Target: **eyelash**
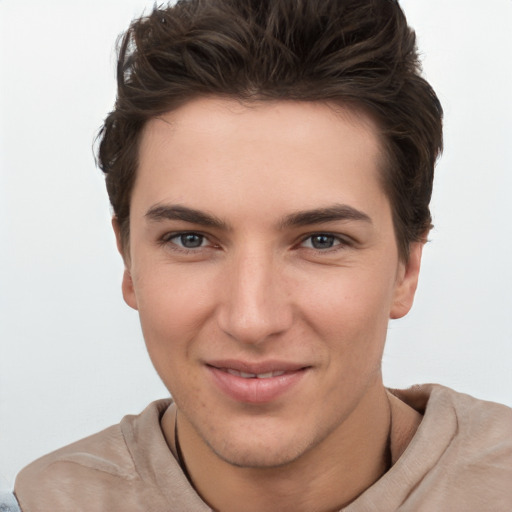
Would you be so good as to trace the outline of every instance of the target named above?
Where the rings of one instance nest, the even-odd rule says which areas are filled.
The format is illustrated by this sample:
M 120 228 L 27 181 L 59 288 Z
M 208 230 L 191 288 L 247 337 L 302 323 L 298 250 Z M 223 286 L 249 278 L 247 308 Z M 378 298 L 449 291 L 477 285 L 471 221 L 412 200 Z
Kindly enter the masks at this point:
M 311 246 L 306 248 L 321 253 L 323 253 L 340 250 L 347 247 L 351 245 L 349 240 L 345 237 L 331 233 L 327 232 L 316 232 L 306 236 L 301 240 L 300 245 L 303 245 L 306 241 L 310 240 L 312 246 L 313 244 L 313 239 L 316 238 L 324 237 L 332 240 L 333 244 L 331 247 L 323 248 L 318 248 Z
M 163 236 L 160 240 L 160 244 L 168 246 L 172 248 L 172 250 L 184 253 L 197 253 L 199 249 L 215 247 L 215 244 L 203 245 L 204 242 L 209 240 L 207 236 L 199 232 L 191 231 L 186 231 L 184 232 L 180 232 L 168 233 Z M 201 238 L 201 245 L 191 248 L 185 247 L 173 241 L 175 239 L 182 239 L 187 236 L 193 236 Z
M 160 240 L 160 244 L 170 246 L 172 250 L 184 253 L 197 253 L 199 249 L 212 248 L 220 247 L 210 242 L 208 245 L 203 245 L 205 241 L 208 242 L 209 240 L 208 236 L 202 233 L 193 231 L 186 231 L 184 232 L 175 232 L 165 234 Z M 314 232 L 302 238 L 296 247 L 301 247 L 320 253 L 334 252 L 351 246 L 351 241 L 344 237 L 328 232 Z M 193 236 L 201 238 L 200 246 L 190 248 L 180 245 L 172 240 L 177 239 L 183 243 L 183 237 Z M 331 247 L 321 248 L 314 247 L 312 240 L 316 237 L 324 237 L 332 240 L 333 244 Z M 309 240 L 311 241 L 311 246 L 306 248 L 303 244 Z

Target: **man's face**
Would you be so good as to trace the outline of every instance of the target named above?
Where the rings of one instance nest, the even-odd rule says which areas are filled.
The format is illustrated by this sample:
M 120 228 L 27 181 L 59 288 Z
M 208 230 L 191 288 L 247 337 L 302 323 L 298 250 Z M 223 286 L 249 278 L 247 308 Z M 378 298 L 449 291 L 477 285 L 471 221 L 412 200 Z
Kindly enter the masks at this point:
M 131 203 L 130 238 L 123 289 L 126 302 L 138 310 L 147 347 L 154 366 L 176 401 L 183 427 L 220 458 L 236 465 L 269 467 L 292 461 L 339 433 L 372 393 L 381 388 L 381 359 L 389 317 L 402 317 L 411 305 L 416 284 L 421 248 L 413 247 L 408 265 L 399 260 L 389 202 L 380 185 L 379 166 L 382 156 L 375 125 L 366 116 L 318 103 L 294 102 L 268 102 L 247 106 L 230 99 L 198 99 L 147 124 L 140 148 L 140 163 Z

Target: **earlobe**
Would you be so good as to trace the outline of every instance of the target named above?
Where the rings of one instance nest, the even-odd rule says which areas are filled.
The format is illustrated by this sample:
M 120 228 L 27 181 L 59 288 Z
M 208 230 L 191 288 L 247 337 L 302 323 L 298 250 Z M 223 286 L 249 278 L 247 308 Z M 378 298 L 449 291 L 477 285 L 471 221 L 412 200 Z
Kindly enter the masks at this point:
M 138 307 L 133 282 L 130 272 L 126 267 L 123 274 L 122 285 L 122 291 L 123 297 L 127 305 L 128 305 L 137 311 Z
M 413 242 L 410 247 L 410 253 L 408 261 L 402 264 L 398 278 L 391 309 L 389 315 L 391 319 L 396 319 L 404 317 L 408 313 L 412 306 L 418 282 L 421 263 L 422 250 L 424 242 Z

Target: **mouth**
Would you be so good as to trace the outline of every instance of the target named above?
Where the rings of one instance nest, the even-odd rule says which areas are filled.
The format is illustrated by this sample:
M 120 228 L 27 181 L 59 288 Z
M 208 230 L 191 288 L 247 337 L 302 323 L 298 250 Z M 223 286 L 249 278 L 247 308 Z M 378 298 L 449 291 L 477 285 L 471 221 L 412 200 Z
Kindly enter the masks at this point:
M 238 361 L 218 361 L 208 363 L 206 366 L 217 389 L 225 396 L 236 401 L 251 404 L 262 404 L 274 401 L 283 396 L 289 394 L 300 382 L 312 367 L 299 364 L 276 361 L 268 361 L 263 363 L 255 364 Z
M 280 376 L 285 374 L 286 372 L 282 370 L 268 372 L 256 374 L 257 373 L 252 373 L 240 371 L 229 368 L 220 368 L 220 370 L 225 371 L 230 374 L 236 376 L 247 379 L 267 379 Z

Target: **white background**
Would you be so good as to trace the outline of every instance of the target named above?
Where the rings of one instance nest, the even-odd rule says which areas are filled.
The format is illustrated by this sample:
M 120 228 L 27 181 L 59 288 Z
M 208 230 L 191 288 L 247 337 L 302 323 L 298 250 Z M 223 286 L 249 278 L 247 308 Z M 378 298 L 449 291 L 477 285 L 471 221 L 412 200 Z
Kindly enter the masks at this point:
M 109 226 L 110 212 L 101 174 L 95 167 L 91 149 L 93 137 L 114 101 L 114 41 L 132 18 L 153 5 L 151 0 L 97 0 L 79 3 L 62 0 L 0 0 L 0 486 L 10 486 L 18 469 L 36 457 L 118 421 L 125 414 L 139 412 L 149 401 L 167 395 L 146 355 L 136 313 L 123 304 L 120 289 L 122 267 Z M 408 318 L 391 323 L 383 371 L 387 385 L 401 387 L 421 382 L 439 382 L 479 397 L 512 404 L 512 165 L 512 0 L 405 0 L 401 3 L 417 32 L 426 75 L 438 93 L 446 111 L 445 153 L 438 167 L 433 205 L 435 229 L 424 253 L 423 271 L 415 306 Z

